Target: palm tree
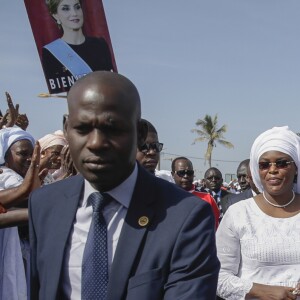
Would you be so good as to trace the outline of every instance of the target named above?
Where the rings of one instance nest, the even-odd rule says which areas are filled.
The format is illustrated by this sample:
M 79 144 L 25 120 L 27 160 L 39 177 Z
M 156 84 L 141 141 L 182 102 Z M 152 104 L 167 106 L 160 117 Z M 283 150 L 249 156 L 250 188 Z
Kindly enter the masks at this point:
M 219 129 L 217 128 L 218 118 L 217 114 L 213 117 L 209 115 L 205 115 L 204 119 L 198 119 L 195 125 L 200 127 L 200 129 L 194 129 L 190 130 L 194 133 L 197 133 L 198 137 L 194 140 L 193 145 L 197 142 L 207 141 L 208 145 L 207 148 L 205 155 L 205 160 L 208 160 L 209 166 L 210 168 L 211 166 L 211 159 L 212 155 L 213 147 L 216 147 L 216 143 L 218 143 L 226 147 L 227 148 L 234 148 L 233 144 L 225 140 L 224 139 L 223 135 L 227 130 L 227 125 L 222 125 Z

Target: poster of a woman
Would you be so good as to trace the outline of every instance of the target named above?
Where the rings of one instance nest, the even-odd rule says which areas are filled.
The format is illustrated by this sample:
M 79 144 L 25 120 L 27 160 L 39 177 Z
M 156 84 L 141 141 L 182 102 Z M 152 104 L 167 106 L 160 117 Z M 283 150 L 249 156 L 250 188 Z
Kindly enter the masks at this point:
M 117 71 L 103 7 L 101 0 L 25 0 L 26 7 L 38 50 L 50 94 L 67 92 L 76 80 L 90 72 L 98 70 Z

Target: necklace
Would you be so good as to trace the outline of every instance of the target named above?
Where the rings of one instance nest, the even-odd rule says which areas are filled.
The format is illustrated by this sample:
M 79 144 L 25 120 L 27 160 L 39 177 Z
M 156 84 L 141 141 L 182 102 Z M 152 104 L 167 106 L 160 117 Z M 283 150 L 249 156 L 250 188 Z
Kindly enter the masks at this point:
M 269 201 L 266 197 L 264 191 L 262 194 L 266 202 L 275 207 L 282 208 L 284 208 L 293 202 L 295 198 L 295 193 L 296 192 L 292 191 L 293 195 L 291 200 L 287 203 L 283 205 L 281 205 L 275 204 Z

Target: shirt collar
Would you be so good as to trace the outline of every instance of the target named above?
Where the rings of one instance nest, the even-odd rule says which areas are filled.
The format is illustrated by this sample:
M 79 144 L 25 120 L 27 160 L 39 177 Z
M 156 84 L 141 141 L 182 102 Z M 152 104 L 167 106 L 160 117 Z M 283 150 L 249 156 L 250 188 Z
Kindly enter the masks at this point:
M 216 192 L 212 190 L 212 194 L 214 195 L 218 195 L 216 196 L 221 197 L 221 194 L 222 190 L 221 189 L 217 192 Z
M 137 162 L 135 165 L 133 172 L 119 185 L 111 190 L 107 191 L 107 193 L 111 196 L 118 202 L 125 207 L 128 208 L 132 197 L 137 178 L 138 172 Z M 89 195 L 94 192 L 100 192 L 95 189 L 92 186 L 85 178 L 84 183 L 84 194 L 83 199 L 82 206 L 86 206 L 87 200 Z

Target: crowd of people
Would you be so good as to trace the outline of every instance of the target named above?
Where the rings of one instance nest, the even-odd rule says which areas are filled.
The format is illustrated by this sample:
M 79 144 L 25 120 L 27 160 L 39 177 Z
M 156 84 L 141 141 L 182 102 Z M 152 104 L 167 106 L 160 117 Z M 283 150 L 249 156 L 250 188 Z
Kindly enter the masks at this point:
M 156 128 L 149 120 L 142 119 L 141 104 L 137 89 L 129 79 L 119 74 L 106 71 L 93 72 L 78 80 L 68 92 L 68 115 L 63 116 L 63 127 L 36 140 L 27 130 L 29 122 L 25 114 L 19 114 L 19 105 L 14 105 L 10 95 L 6 93 L 8 109 L 0 121 L 0 254 L 0 299 L 121 299 L 222 299 L 260 299 L 265 300 L 300 299 L 300 178 L 298 181 L 298 167 L 300 163 L 300 138 L 286 126 L 273 128 L 260 134 L 253 143 L 248 159 L 242 160 L 237 169 L 238 193 L 225 186 L 221 170 L 214 167 L 207 169 L 200 184 L 196 184 L 193 164 L 187 157 L 181 156 L 173 159 L 169 170 L 158 170 L 159 157 L 163 147 Z

